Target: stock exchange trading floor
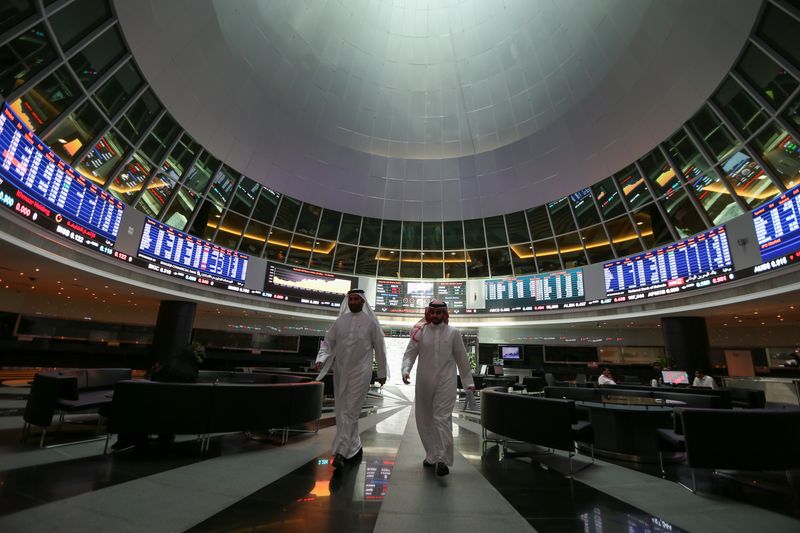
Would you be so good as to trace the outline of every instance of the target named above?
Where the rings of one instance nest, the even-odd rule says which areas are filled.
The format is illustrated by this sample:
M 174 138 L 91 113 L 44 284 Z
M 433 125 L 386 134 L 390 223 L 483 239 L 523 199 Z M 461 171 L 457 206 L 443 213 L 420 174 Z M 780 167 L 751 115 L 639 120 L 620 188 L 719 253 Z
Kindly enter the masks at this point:
M 213 436 L 209 450 L 201 452 L 195 438 L 180 438 L 170 446 L 154 441 L 123 452 L 103 455 L 103 440 L 39 449 L 36 437 L 20 444 L 25 389 L 0 390 L 0 527 L 1 531 L 183 531 L 206 532 L 245 531 L 320 532 L 397 531 L 503 531 L 647 532 L 666 531 L 800 531 L 800 524 L 791 507 L 770 509 L 710 492 L 695 494 L 648 472 L 578 456 L 574 478 L 569 478 L 566 456 L 518 446 L 508 454 L 495 444 L 482 445 L 479 413 L 463 411 L 459 403 L 454 413 L 455 463 L 449 476 L 440 477 L 420 464 L 424 456 L 414 417 L 413 387 L 390 385 L 369 394 L 360 418 L 363 458 L 334 477 L 329 448 L 335 431 L 333 413 L 326 413 L 318 433 L 293 435 L 284 447 L 273 435 L 228 434 Z M 90 417 L 85 424 L 70 424 L 47 444 L 77 442 L 97 431 Z

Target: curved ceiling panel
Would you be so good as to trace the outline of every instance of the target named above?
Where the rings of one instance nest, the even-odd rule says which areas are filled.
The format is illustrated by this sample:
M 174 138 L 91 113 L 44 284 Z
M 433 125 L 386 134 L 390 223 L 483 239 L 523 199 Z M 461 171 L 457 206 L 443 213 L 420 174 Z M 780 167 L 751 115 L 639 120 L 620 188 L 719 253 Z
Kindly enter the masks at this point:
M 664 139 L 692 115 L 724 76 L 744 44 L 761 3 L 744 0 L 596 0 L 520 0 L 296 1 L 154 0 L 131 2 L 114 2 L 123 31 L 140 68 L 171 113 L 201 144 L 234 168 L 276 190 L 314 204 L 365 216 L 410 220 L 446 220 L 489 216 L 532 207 L 571 193 L 622 168 Z

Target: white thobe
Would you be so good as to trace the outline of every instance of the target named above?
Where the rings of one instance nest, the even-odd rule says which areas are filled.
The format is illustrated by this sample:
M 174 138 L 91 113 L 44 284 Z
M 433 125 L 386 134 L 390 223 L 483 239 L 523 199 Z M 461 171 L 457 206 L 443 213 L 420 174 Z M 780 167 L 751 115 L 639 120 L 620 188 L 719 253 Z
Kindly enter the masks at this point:
M 419 364 L 416 375 L 415 408 L 417 426 L 426 454 L 426 461 L 430 463 L 443 462 L 449 466 L 453 464 L 452 412 L 455 404 L 457 393 L 457 368 L 464 388 L 474 385 L 463 341 L 459 331 L 444 323 L 436 325 L 428 323 L 418 336 L 418 341 L 410 340 L 404 355 L 402 366 L 402 373 L 410 373 L 418 356 Z
M 372 375 L 373 349 L 378 368 L 377 372 L 378 378 L 386 378 L 386 360 L 383 334 L 377 321 L 364 312 L 344 314 L 337 319 L 324 337 L 328 347 L 327 353 L 320 351 L 316 361 L 323 363 L 331 356 L 335 357 L 333 364 L 336 427 L 337 431 L 332 446 L 332 453 L 348 458 L 356 454 L 361 447 L 358 424 L 361 407 L 368 391 Z
M 711 376 L 705 375 L 702 379 L 695 377 L 692 384 L 693 387 L 703 387 L 707 388 L 716 389 L 716 384 L 714 380 Z
M 601 374 L 598 378 L 598 385 L 616 385 L 615 381 L 612 379 L 605 376 Z

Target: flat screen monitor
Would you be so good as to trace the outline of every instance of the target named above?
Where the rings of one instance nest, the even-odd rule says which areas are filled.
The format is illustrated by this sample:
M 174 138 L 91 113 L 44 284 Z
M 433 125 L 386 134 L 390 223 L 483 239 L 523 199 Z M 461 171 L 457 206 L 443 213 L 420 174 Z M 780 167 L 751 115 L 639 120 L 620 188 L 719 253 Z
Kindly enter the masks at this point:
M 503 374 L 503 366 L 499 365 L 494 365 L 493 367 L 495 376 L 502 376 Z
M 665 384 L 680 385 L 689 385 L 689 377 L 687 372 L 683 371 L 662 371 L 662 379 Z
M 502 360 L 521 361 L 521 352 L 522 354 L 521 346 L 499 346 L 499 353 Z
M 479 374 L 484 376 L 487 375 L 488 371 L 488 365 L 486 364 L 482 364 L 481 366 L 480 364 L 480 369 Z

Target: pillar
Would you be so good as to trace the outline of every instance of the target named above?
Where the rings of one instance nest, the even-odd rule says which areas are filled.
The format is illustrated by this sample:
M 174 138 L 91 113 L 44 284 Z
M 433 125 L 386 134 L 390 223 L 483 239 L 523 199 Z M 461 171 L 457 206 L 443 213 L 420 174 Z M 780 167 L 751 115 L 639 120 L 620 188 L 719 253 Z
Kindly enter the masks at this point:
M 661 322 L 665 348 L 667 357 L 674 369 L 685 370 L 691 375 L 697 369 L 703 369 L 707 372 L 711 372 L 710 366 L 708 334 L 704 317 L 662 317 Z
M 196 303 L 184 301 L 163 300 L 160 304 L 152 345 L 152 357 L 158 361 L 166 361 L 178 353 L 191 342 L 191 338 L 196 308 Z

